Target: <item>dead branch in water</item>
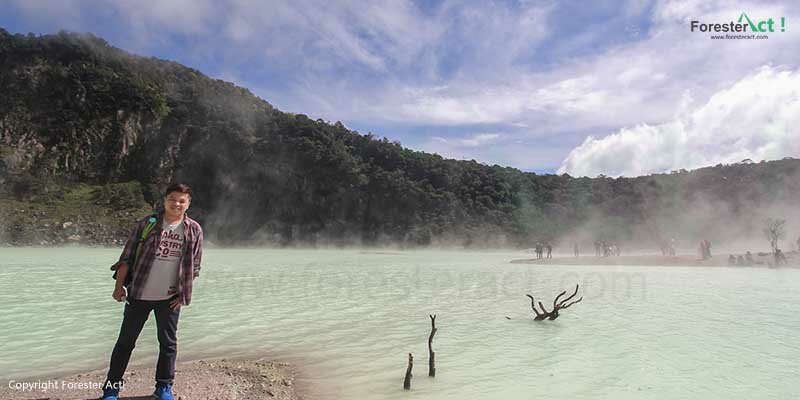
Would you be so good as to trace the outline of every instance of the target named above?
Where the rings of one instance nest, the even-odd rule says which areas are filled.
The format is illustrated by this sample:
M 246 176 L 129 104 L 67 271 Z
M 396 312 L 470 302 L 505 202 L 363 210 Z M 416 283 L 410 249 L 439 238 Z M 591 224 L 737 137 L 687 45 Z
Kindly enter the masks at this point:
M 538 303 L 541 313 L 536 307 L 536 302 L 533 296 L 529 294 L 525 295 L 531 299 L 531 307 L 535 315 L 533 320 L 538 321 L 547 319 L 550 320 L 555 320 L 559 315 L 559 311 L 567 308 L 581 301 L 582 297 L 578 298 L 577 300 L 571 301 L 577 294 L 579 289 L 579 285 L 576 285 L 575 291 L 569 296 L 562 300 L 560 299 L 567 293 L 563 291 L 557 295 L 553 302 L 553 310 L 548 312 L 540 300 Z
M 436 315 L 429 315 L 431 322 L 431 332 L 428 340 L 429 354 L 429 377 L 435 377 L 435 354 L 432 348 L 432 341 L 434 336 L 437 331 L 435 324 Z
M 536 305 L 535 300 L 533 296 L 529 294 L 525 295 L 531 299 L 531 307 L 532 309 L 535 314 L 534 320 L 538 321 L 546 318 L 546 313 L 542 314 L 536 309 Z
M 413 357 L 412 353 L 408 353 L 408 363 L 407 370 L 405 375 L 404 384 L 404 389 L 406 390 L 410 390 L 411 386 L 412 371 L 413 365 Z

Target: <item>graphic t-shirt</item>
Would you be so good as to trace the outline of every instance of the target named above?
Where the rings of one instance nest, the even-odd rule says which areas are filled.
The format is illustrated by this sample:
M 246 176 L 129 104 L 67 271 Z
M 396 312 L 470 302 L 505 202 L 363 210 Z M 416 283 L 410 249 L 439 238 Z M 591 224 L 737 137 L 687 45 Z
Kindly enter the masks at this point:
M 173 226 L 163 221 L 162 228 L 162 232 L 158 249 L 150 271 L 141 293 L 140 300 L 164 300 L 170 298 L 177 292 L 179 264 L 185 246 L 184 227 L 183 220 Z

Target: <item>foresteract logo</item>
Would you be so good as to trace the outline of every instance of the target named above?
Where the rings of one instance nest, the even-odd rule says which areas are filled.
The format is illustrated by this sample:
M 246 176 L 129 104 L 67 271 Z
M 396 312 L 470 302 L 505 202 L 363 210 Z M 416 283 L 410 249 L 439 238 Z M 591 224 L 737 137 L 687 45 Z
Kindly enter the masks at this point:
M 732 21 L 728 23 L 702 23 L 696 20 L 690 21 L 690 27 L 692 32 L 698 31 L 703 32 L 749 32 L 753 33 L 780 32 L 785 32 L 785 17 L 781 17 L 778 25 L 773 18 L 758 20 L 752 19 L 743 11 L 736 22 Z

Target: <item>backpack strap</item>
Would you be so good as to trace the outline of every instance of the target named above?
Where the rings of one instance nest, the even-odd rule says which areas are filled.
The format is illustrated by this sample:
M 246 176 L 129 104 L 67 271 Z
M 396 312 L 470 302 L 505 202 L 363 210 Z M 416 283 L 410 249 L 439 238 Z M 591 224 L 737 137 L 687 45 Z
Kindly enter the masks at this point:
M 137 244 L 137 248 L 135 254 L 134 260 L 131 269 L 136 266 L 140 255 L 142 246 L 141 245 L 148 236 L 156 224 L 157 220 L 156 216 L 151 216 L 147 221 L 143 229 Z
M 132 263 L 128 265 L 128 271 L 123 286 L 127 288 L 132 280 L 133 273 L 139 258 L 141 251 L 141 245 L 149 235 L 159 220 L 155 215 L 149 217 L 146 221 L 136 245 L 136 249 L 134 253 L 134 258 Z M 111 270 L 115 272 L 112 275 L 112 279 L 117 279 L 117 269 L 119 262 L 111 266 Z

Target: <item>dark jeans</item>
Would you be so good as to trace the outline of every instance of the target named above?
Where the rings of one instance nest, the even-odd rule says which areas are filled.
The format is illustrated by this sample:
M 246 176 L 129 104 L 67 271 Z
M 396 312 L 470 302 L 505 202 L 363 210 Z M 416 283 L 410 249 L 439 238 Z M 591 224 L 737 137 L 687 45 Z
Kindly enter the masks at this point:
M 180 313 L 180 309 L 173 311 L 169 306 L 170 300 L 152 301 L 128 299 L 124 311 L 124 315 L 118 338 L 113 350 L 106 382 L 115 383 L 122 382 L 123 375 L 127 367 L 138 337 L 152 310 L 155 314 L 157 330 L 157 336 L 159 343 L 159 353 L 155 377 L 157 383 L 164 384 L 173 384 L 177 351 L 177 326 Z

